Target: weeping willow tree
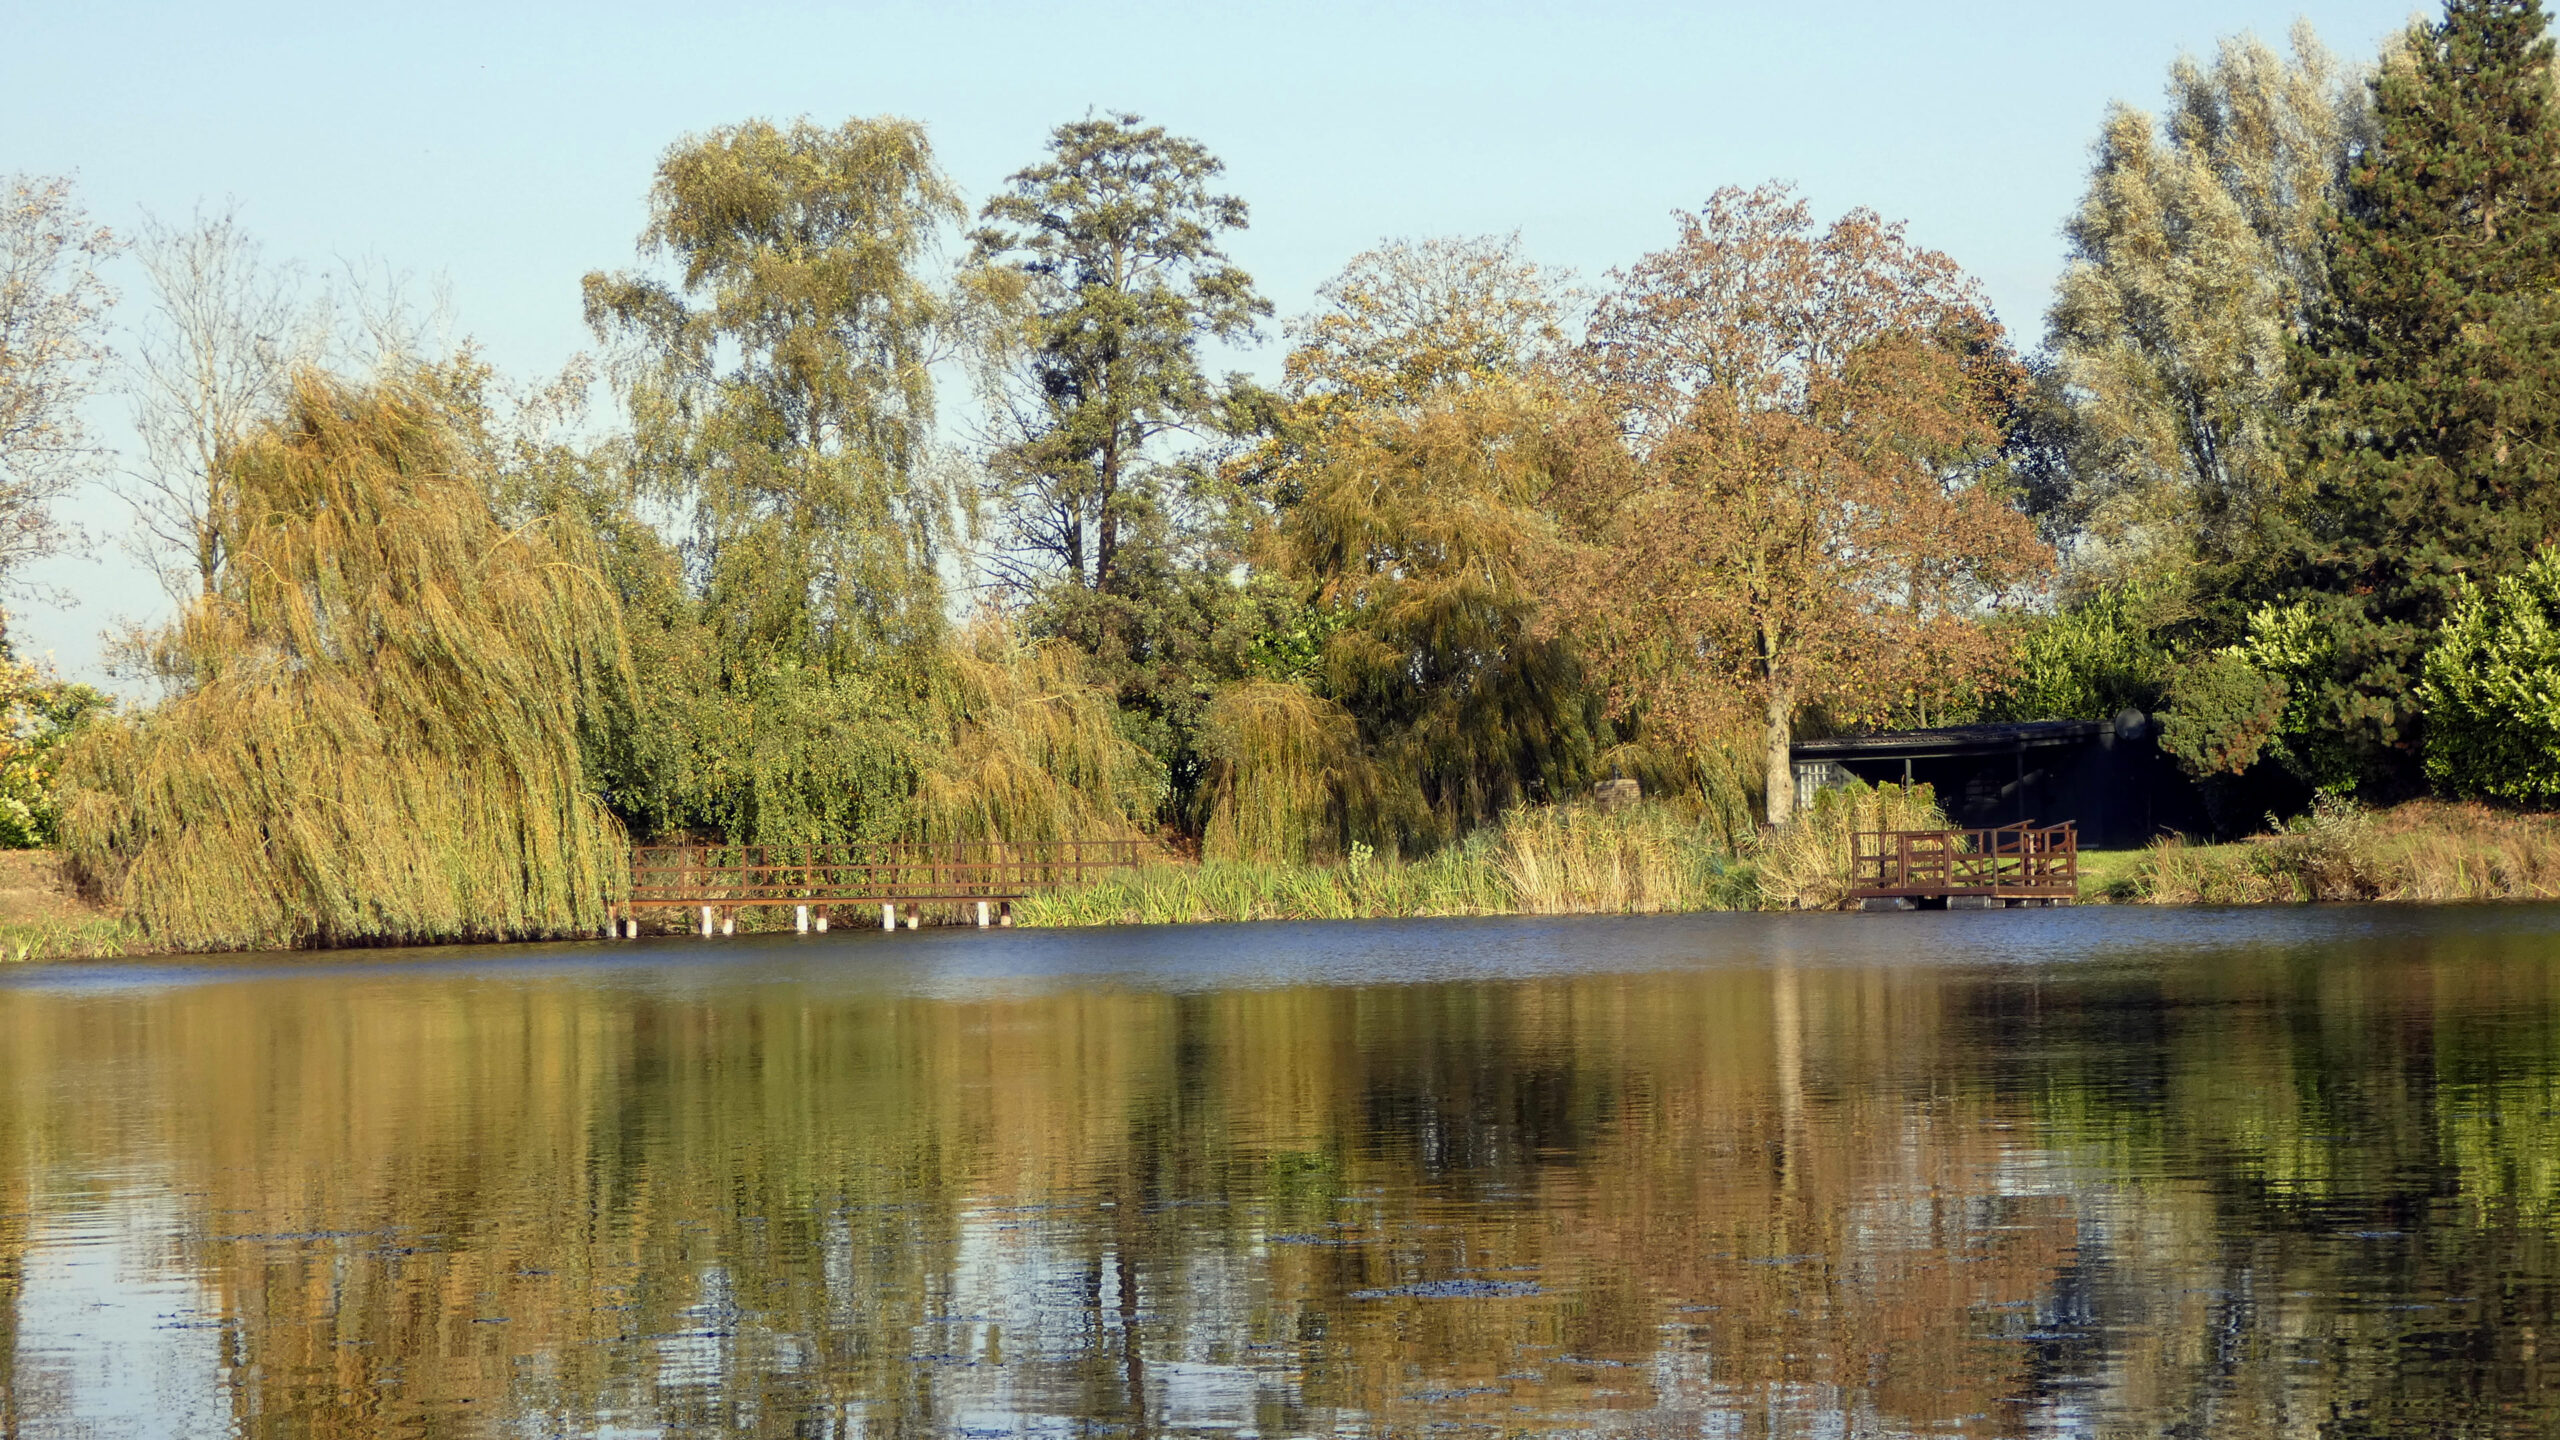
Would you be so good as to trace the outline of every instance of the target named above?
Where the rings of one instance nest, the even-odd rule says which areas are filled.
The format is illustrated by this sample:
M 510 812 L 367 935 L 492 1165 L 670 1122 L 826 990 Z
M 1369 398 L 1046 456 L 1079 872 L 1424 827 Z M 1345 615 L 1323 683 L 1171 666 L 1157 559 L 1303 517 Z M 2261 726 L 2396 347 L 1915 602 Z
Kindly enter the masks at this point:
M 630 672 L 615 598 L 598 573 L 582 526 L 544 520 L 502 527 L 450 414 L 424 376 L 358 386 L 309 372 L 295 379 L 282 414 L 226 452 L 221 573 L 156 642 L 154 656 L 178 693 L 131 722 L 99 727 L 66 765 L 62 845 L 77 876 L 114 896 L 149 942 L 179 949 L 583 933 L 601 926 L 622 882 L 624 833 L 590 783 L 582 742 L 629 703 Z
M 920 769 L 906 827 L 910 838 L 931 841 L 1001 840 L 1013 842 L 1136 838 L 1136 819 L 1154 811 L 1165 781 L 1159 764 L 1121 733 L 1113 696 L 1092 679 L 1090 659 L 1065 641 L 1022 644 L 1000 625 L 989 621 L 949 650 L 934 707 L 933 745 Z
M 1276 468 L 1287 503 L 1275 536 L 1283 568 L 1312 587 L 1317 605 L 1338 619 L 1315 674 L 1325 695 L 1355 717 L 1377 771 L 1401 791 L 1374 807 L 1382 841 L 1438 844 L 1516 803 L 1566 798 L 1584 786 L 1607 731 L 1598 695 L 1584 683 L 1570 641 L 1538 630 L 1538 568 L 1555 535 L 1544 497 L 1572 453 L 1559 438 L 1568 397 L 1558 376 L 1556 307 L 1541 275 L 1501 240 L 1394 246 L 1359 258 L 1324 291 L 1328 307 L 1301 323 L 1288 374 L 1296 400 Z
M 1229 687 L 1210 705 L 1204 724 L 1204 749 L 1210 761 L 1204 795 L 1203 854 L 1209 858 L 1300 862 L 1335 858 L 1355 834 L 1375 833 L 1384 795 L 1379 777 L 1362 746 L 1357 721 L 1350 713 L 1293 681 L 1255 680 Z

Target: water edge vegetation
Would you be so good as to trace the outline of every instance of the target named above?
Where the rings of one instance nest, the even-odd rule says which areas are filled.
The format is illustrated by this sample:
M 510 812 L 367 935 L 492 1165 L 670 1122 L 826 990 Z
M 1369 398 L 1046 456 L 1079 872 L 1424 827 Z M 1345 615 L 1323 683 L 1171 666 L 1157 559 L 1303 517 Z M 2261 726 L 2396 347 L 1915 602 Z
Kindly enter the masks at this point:
M 1211 373 L 1207 347 L 1254 344 L 1275 309 L 1225 249 L 1252 216 L 1205 145 L 1117 111 L 1070 122 L 973 212 L 914 119 L 743 121 L 677 140 L 658 162 L 634 267 L 582 279 L 600 359 L 528 387 L 384 314 L 332 330 L 225 216 L 139 238 L 159 306 L 136 363 L 150 447 L 136 517 L 180 603 L 173 625 L 127 640 L 122 663 L 159 693 L 115 708 L 24 666 L 9 669 L 0 843 L 52 846 L 141 947 L 191 949 L 592 935 L 622 882 L 613 859 L 631 838 L 739 843 L 1142 836 L 1197 857 L 1035 906 L 1056 918 L 1678 909 L 1836 904 L 1841 815 L 1903 804 L 1863 790 L 1797 812 L 1787 748 L 1799 735 L 1968 721 L 2159 714 L 2162 743 L 2205 787 L 2221 837 L 2290 814 L 2245 847 L 2162 842 L 2102 887 L 2124 899 L 2436 898 L 2544 893 L 2540 808 L 2560 800 L 2560 340 L 2538 308 L 2560 269 L 2560 114 L 2540 0 L 2451 0 L 2360 68 L 2298 31 L 2287 56 L 2242 36 L 2172 70 L 2168 111 L 2109 115 L 2041 348 L 2013 344 L 1962 267 L 1866 209 L 1823 220 L 1784 183 L 1719 187 L 1655 250 L 1585 292 L 1504 237 L 1390 242 L 1352 259 L 1293 320 L 1277 383 Z M 18 177 L 0 223 L 0 567 L 57 543 L 44 505 L 96 458 L 79 407 L 107 373 L 100 264 L 124 242 L 90 225 L 64 182 Z M 1653 807 L 1603 818 L 1583 798 L 1611 775 L 1638 779 Z M 598 375 L 615 403 L 601 426 L 582 407 Z

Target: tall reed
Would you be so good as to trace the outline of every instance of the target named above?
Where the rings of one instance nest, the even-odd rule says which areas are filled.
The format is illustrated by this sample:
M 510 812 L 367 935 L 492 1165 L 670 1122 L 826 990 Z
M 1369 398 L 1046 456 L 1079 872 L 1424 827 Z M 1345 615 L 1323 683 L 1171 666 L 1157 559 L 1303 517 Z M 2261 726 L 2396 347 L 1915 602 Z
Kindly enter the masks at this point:
M 1862 831 L 1935 830 L 1948 826 L 1931 786 L 1869 785 L 1854 780 L 1846 785 L 1823 789 L 1785 825 L 1761 835 L 1753 855 L 1763 906 L 1774 909 L 1836 909 L 1846 902 L 1852 879 L 1852 834 Z
M 1749 867 L 1736 861 L 1709 823 L 1673 806 L 1653 803 L 1608 815 L 1583 805 L 1516 809 L 1496 825 L 1415 861 L 1396 861 L 1355 843 L 1343 863 L 1318 865 L 1213 858 L 1197 864 L 1165 863 L 1018 903 L 1015 911 L 1026 925 L 1083 925 L 1286 919 L 1338 919 L 1515 914 L 1636 913 L 1750 908 L 1757 902 Z

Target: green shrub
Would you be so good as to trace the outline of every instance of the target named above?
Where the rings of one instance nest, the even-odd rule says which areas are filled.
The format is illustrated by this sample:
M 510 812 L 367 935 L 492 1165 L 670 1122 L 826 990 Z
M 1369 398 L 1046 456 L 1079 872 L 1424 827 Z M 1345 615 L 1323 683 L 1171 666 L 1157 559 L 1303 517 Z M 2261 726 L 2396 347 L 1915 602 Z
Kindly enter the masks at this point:
M 2162 717 L 2160 745 L 2192 775 L 2235 775 L 2249 768 L 2278 736 L 2287 712 L 2288 688 L 2284 680 L 2261 670 L 2240 652 L 2223 650 L 2181 665 L 2170 685 L 2168 706 Z
M 2013 651 L 2014 673 L 2002 691 L 1986 700 L 1985 718 L 2012 720 L 2109 718 L 2127 708 L 2156 711 L 2175 664 L 2174 649 L 2161 637 L 2172 607 L 2164 590 L 2137 582 L 2103 589 L 2068 609 L 2031 620 L 2020 632 Z
M 57 776 L 70 741 L 84 723 L 111 710 L 113 701 L 92 687 L 62 681 L 37 665 L 17 660 L 5 634 L 5 616 L 0 616 L 0 849 L 37 849 L 55 843 L 58 818 Z
M 2466 583 L 2425 662 L 2417 691 L 2425 717 L 2425 765 L 2430 779 L 2451 792 L 2537 804 L 2560 798 L 2560 623 L 2560 552 L 2546 546 L 2521 572 L 2499 577 L 2486 589 Z

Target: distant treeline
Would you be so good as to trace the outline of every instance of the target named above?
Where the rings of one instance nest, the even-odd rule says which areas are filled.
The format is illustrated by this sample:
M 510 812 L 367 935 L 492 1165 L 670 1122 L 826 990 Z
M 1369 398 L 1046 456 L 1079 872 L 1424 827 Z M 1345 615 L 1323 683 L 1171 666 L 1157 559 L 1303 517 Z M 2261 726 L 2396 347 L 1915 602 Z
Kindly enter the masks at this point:
M 2285 57 L 2244 36 L 2174 68 L 2166 115 L 2110 114 L 2042 348 L 2022 354 L 1959 266 L 1863 209 L 1823 223 L 1783 185 L 1718 190 L 1654 251 L 1582 287 L 1500 238 L 1393 242 L 1351 260 L 1285 334 L 1279 382 L 1211 373 L 1206 354 L 1262 339 L 1274 310 L 1225 250 L 1250 217 L 1206 147 L 1123 113 L 1074 120 L 981 204 L 966 204 L 913 120 L 747 122 L 678 141 L 658 165 L 636 268 L 584 278 L 612 423 L 585 418 L 588 368 L 519 388 L 461 348 L 419 346 L 391 312 L 312 322 L 224 216 L 141 236 L 162 319 L 138 365 L 152 465 L 135 495 L 183 614 L 127 649 L 165 698 L 107 718 L 55 692 L 17 731 L 47 757 L 26 824 L 163 944 L 588 931 L 600 923 L 625 835 L 770 841 L 1151 834 L 1217 858 L 1424 856 L 1528 806 L 1630 775 L 1733 846 L 1791 812 L 1790 741 L 1809 730 L 2156 712 L 2166 744 L 2235 808 L 2318 790 L 2388 800 L 2433 790 L 2539 804 L 2560 792 L 2560 559 L 2539 558 L 2560 517 L 2560 120 L 2539 0 L 2456 0 L 2361 68 L 2334 63 L 2303 30 Z M 82 267 L 106 250 L 61 187 L 19 182 L 8 242 L 45 260 L 64 335 L 97 310 Z M 28 409 L 62 429 L 91 353 L 68 347 Z M 40 503 L 49 473 L 12 451 L 6 503 Z

